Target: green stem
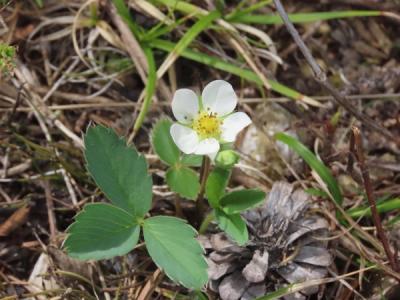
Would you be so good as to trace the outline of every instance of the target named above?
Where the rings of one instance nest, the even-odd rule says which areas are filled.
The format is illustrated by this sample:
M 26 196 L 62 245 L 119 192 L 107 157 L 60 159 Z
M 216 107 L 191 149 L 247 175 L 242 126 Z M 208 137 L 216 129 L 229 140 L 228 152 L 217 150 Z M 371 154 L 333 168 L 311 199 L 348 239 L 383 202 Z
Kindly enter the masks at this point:
M 199 224 L 202 222 L 204 213 L 205 213 L 206 208 L 206 204 L 204 200 L 205 187 L 208 175 L 209 175 L 210 167 L 211 163 L 209 158 L 208 156 L 204 156 L 203 158 L 201 170 L 200 185 L 200 190 L 197 198 L 196 205 L 196 210 L 197 216 L 196 214 L 197 223 Z
M 214 219 L 214 211 L 212 211 L 204 218 L 199 228 L 198 233 L 200 234 L 204 234 L 207 230 L 210 224 Z

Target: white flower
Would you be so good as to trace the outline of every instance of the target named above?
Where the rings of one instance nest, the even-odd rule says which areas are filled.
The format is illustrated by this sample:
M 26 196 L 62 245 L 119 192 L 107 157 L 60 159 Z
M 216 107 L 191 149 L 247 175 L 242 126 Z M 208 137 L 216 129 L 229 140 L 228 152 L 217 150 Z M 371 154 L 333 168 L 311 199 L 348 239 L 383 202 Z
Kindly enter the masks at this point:
M 221 80 L 216 80 L 209 83 L 204 89 L 200 99 L 191 89 L 180 89 L 175 92 L 172 102 L 172 110 L 174 115 L 178 122 L 172 125 L 170 131 L 172 137 L 175 143 L 181 151 L 187 154 L 208 155 L 213 161 L 220 148 L 220 144 L 234 142 L 238 133 L 252 122 L 247 114 L 242 112 L 233 112 L 237 104 L 237 97 L 232 87 L 228 82 Z

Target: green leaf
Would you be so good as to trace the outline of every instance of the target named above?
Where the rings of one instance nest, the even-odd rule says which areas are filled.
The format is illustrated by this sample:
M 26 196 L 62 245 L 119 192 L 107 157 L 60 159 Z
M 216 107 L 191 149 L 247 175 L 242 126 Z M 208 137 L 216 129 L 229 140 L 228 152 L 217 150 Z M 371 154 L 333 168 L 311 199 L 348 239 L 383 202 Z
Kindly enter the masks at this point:
M 214 20 L 220 18 L 221 14 L 217 11 L 211 11 L 206 15 L 200 16 L 198 20 L 191 26 L 189 28 L 178 42 L 174 46 L 174 47 L 170 52 L 168 56 L 165 60 L 166 62 L 169 57 L 180 56 L 182 52 L 186 49 L 199 34 L 210 26 Z M 162 69 L 162 66 L 159 68 Z
M 398 211 L 400 208 L 400 198 L 393 198 L 395 199 L 390 199 L 377 204 L 376 207 L 379 213 L 383 213 L 393 211 Z M 356 218 L 364 216 L 372 216 L 371 209 L 368 204 L 368 206 L 357 207 L 346 211 L 351 217 Z
M 158 121 L 154 127 L 152 133 L 152 142 L 154 150 L 163 162 L 171 166 L 176 164 L 179 160 L 180 156 L 180 152 L 173 140 L 170 133 L 170 128 L 172 124 L 171 120 L 164 119 Z
M 173 11 L 176 10 L 182 12 L 186 14 L 191 14 L 195 16 L 198 15 L 200 16 L 205 14 L 208 12 L 201 8 L 188 2 L 188 1 L 167 0 L 157 0 L 155 1 L 159 4 L 163 4 Z
M 75 221 L 67 230 L 69 235 L 65 241 L 64 246 L 71 257 L 83 260 L 94 259 L 96 260 L 109 258 L 126 254 L 134 248 L 138 241 L 140 229 L 136 221 L 134 216 L 118 207 L 108 204 L 100 203 L 86 205 L 82 211 L 75 216 Z
M 181 158 L 181 163 L 186 166 L 200 167 L 202 165 L 203 157 L 202 155 L 188 154 L 183 154 Z
M 244 245 L 248 240 L 248 234 L 247 227 L 245 222 L 239 214 L 227 214 L 223 211 L 219 209 L 215 209 L 215 213 L 216 219 L 218 223 L 219 228 L 225 232 L 226 234 L 240 245 Z
M 240 212 L 248 209 L 253 207 L 258 204 L 264 200 L 266 195 L 263 191 L 256 189 L 242 189 L 244 190 L 234 191 L 226 195 L 220 200 L 220 204 L 225 213 L 230 214 L 240 213 Z
M 207 294 L 204 293 L 199 291 L 194 291 L 194 300 L 207 300 L 209 299 L 207 295 Z
M 102 126 L 97 126 L 89 128 L 84 138 L 85 146 L 85 156 L 87 163 L 87 168 L 97 184 L 108 198 L 117 206 L 125 210 L 134 216 L 143 217 L 150 208 L 152 196 L 152 179 L 147 173 L 147 164 L 144 157 L 140 155 L 134 148 L 127 146 L 125 140 L 117 136 L 113 130 Z
M 215 208 L 219 206 L 219 202 L 220 198 L 224 195 L 226 187 L 228 183 L 231 171 L 226 169 L 220 168 L 215 168 L 209 175 L 206 182 L 205 190 L 206 196 L 211 206 L 211 207 Z
M 35 0 L 36 3 L 38 7 L 42 8 L 43 6 L 43 0 Z
M 307 188 L 309 189 L 305 189 L 305 192 L 311 195 L 311 196 L 315 196 L 325 198 L 329 198 L 329 195 L 324 191 L 320 189 L 314 188 Z
M 176 166 L 168 169 L 166 175 L 166 179 L 167 183 L 171 190 L 177 193 L 181 196 L 192 200 L 196 199 L 200 189 L 200 185 L 198 176 L 196 172 L 189 168 L 184 166 Z
M 143 229 L 146 246 L 150 255 L 154 261 L 160 268 L 164 270 L 168 277 L 175 281 L 182 283 L 186 288 L 200 289 L 204 286 L 208 279 L 207 272 L 207 264 L 203 256 L 203 250 L 199 242 L 195 239 L 196 231 L 182 219 L 166 216 L 158 216 L 149 218 L 144 221 Z
M 128 25 L 130 29 L 139 40 L 140 41 L 142 37 L 142 31 L 141 33 L 140 28 L 134 21 L 134 17 L 133 19 L 131 15 L 128 7 L 125 3 L 124 0 L 112 0 L 113 4 L 114 4 L 117 11 L 117 12 L 121 17 Z
M 321 12 L 301 13 L 289 14 L 289 19 L 294 23 L 305 23 L 321 21 L 333 19 L 351 18 L 358 17 L 379 16 L 383 15 L 381 11 L 367 10 L 353 10 L 349 11 L 339 11 Z M 236 16 L 229 19 L 230 22 L 238 23 L 257 24 L 261 24 L 265 25 L 270 24 L 283 24 L 282 18 L 278 15 L 254 14 L 246 14 L 244 15 Z
M 329 169 L 305 146 L 301 142 L 294 138 L 290 136 L 283 133 L 277 133 L 275 136 L 276 139 L 286 144 L 305 160 L 305 161 L 321 178 L 327 186 L 329 190 L 337 204 L 341 205 L 343 200 L 342 194 L 338 185 L 335 179 L 332 175 Z
M 232 64 L 231 62 L 227 62 L 217 57 L 208 55 L 204 53 L 192 49 L 188 47 L 180 53 L 180 56 L 197 62 L 206 65 L 215 69 L 221 70 L 237 76 L 248 81 L 253 82 L 259 85 L 263 84 L 261 80 L 258 75 L 251 70 L 238 65 Z M 297 100 L 305 99 L 306 96 L 272 79 L 268 79 L 268 83 L 270 84 L 272 90 L 284 96 L 286 96 L 292 99 Z M 152 47 L 168 52 L 172 51 L 174 48 L 174 43 L 166 40 L 159 39 L 155 39 L 148 44 Z

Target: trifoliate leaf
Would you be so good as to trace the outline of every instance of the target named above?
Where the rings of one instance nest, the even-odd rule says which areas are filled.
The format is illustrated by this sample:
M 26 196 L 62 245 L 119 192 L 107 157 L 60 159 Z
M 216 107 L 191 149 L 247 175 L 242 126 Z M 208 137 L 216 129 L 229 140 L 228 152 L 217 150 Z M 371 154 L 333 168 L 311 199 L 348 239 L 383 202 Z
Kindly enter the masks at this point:
M 206 184 L 205 190 L 206 196 L 211 206 L 214 208 L 218 207 L 220 198 L 224 195 L 226 187 L 228 183 L 230 175 L 230 171 L 226 169 L 219 168 L 215 168 L 209 175 L 207 179 Z
M 180 152 L 173 140 L 170 133 L 170 128 L 172 124 L 171 120 L 164 119 L 157 122 L 153 129 L 152 134 L 152 142 L 154 150 L 163 162 L 171 166 L 178 162 L 180 157 Z
M 113 130 L 102 126 L 89 127 L 84 139 L 85 145 L 85 155 L 87 163 L 87 168 L 97 184 L 108 198 L 117 206 L 125 210 L 135 216 L 143 217 L 151 207 L 152 191 L 152 180 L 147 171 L 147 164 L 144 157 L 138 154 L 138 152 L 132 147 L 127 146 L 125 140 L 117 136 Z
M 177 193 L 181 196 L 192 200 L 196 199 L 200 189 L 200 185 L 198 176 L 196 172 L 191 169 L 187 167 L 181 166 L 178 166 L 169 168 L 166 174 L 166 180 L 168 185 L 173 191 Z
M 264 200 L 266 195 L 261 190 L 253 189 L 245 189 L 243 190 L 235 191 L 225 195 L 220 199 L 220 204 L 223 209 L 225 213 L 230 214 L 240 213 L 240 212 L 248 209 L 253 207 Z
M 158 216 L 149 218 L 144 221 L 143 230 L 146 246 L 150 255 L 156 264 L 166 273 L 168 277 L 175 281 L 179 282 L 188 288 L 201 289 L 208 280 L 207 271 L 207 264 L 203 256 L 203 250 L 199 242 L 195 239 L 196 231 L 182 219 L 166 216 Z
M 64 244 L 64 246 L 71 257 L 84 260 L 92 259 L 96 260 L 109 258 L 126 254 L 134 248 L 137 243 L 139 237 L 140 227 L 137 223 L 134 216 L 116 206 L 103 203 L 98 203 L 94 204 L 89 204 L 84 207 L 83 211 L 76 215 L 75 221 L 67 230 L 68 236 Z
M 248 234 L 247 227 L 245 222 L 239 214 L 227 214 L 223 211 L 219 209 L 215 209 L 215 213 L 216 219 L 218 223 L 219 228 L 225 232 L 231 239 L 235 241 L 240 245 L 244 245 L 248 240 Z

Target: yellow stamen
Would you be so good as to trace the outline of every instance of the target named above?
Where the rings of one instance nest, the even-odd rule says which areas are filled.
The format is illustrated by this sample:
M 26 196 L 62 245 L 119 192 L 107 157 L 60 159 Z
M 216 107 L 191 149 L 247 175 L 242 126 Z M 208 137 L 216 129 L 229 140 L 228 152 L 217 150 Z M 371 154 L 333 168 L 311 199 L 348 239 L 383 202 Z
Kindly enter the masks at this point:
M 201 139 L 210 138 L 212 137 L 217 138 L 219 137 L 221 132 L 220 127 L 222 123 L 222 121 L 218 118 L 216 114 L 214 113 L 201 112 L 197 118 L 193 121 L 192 127 L 197 133 Z

